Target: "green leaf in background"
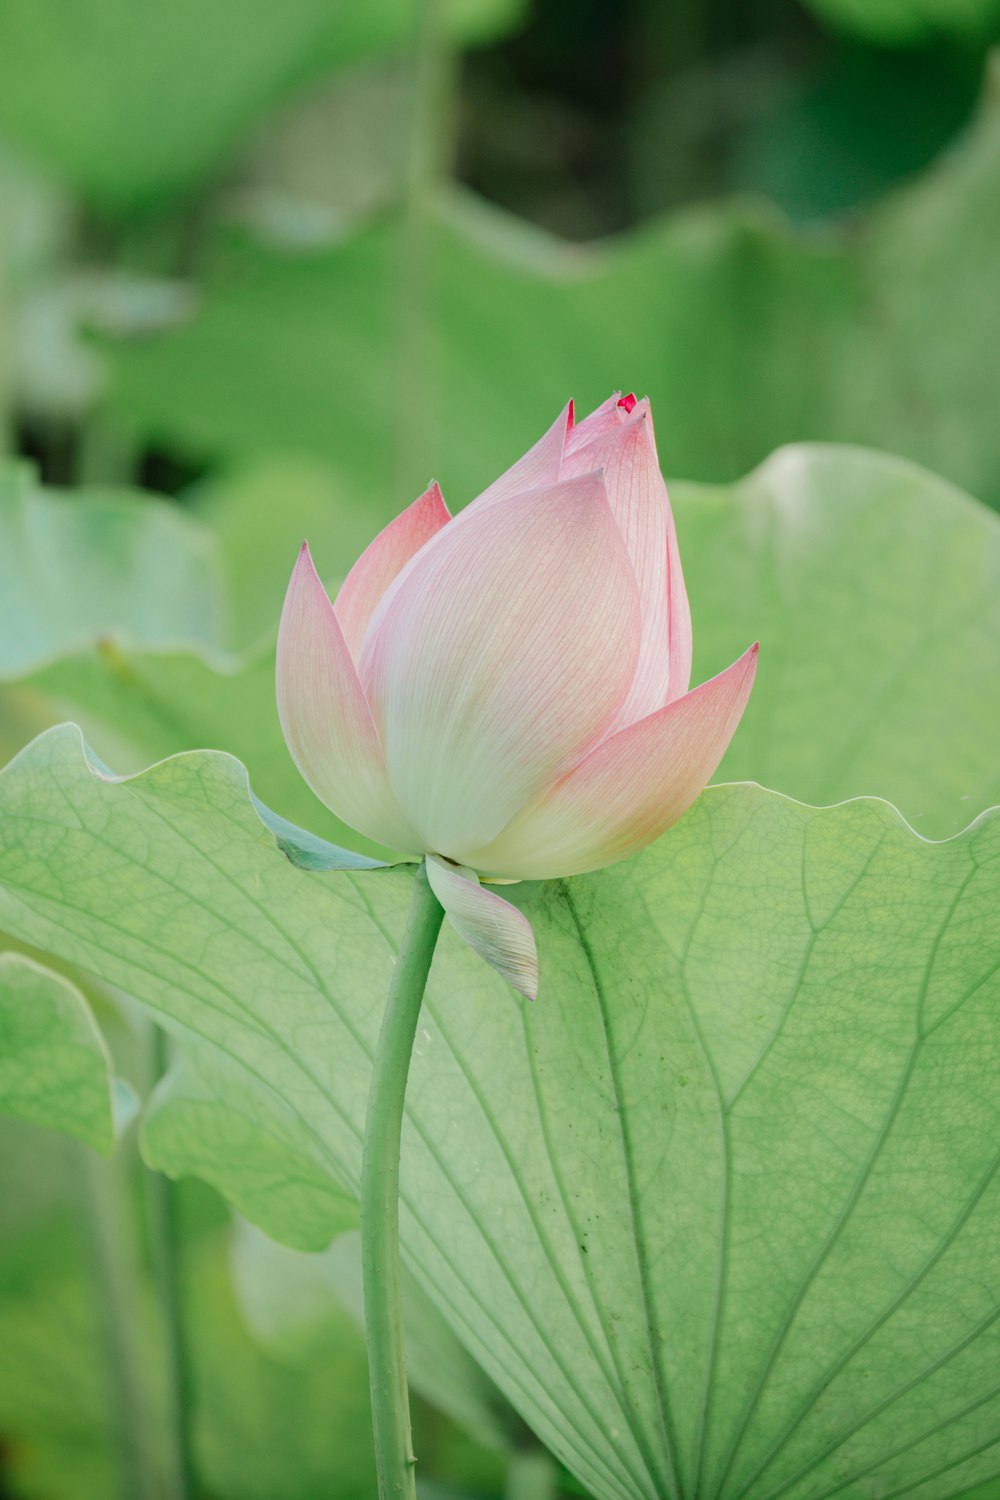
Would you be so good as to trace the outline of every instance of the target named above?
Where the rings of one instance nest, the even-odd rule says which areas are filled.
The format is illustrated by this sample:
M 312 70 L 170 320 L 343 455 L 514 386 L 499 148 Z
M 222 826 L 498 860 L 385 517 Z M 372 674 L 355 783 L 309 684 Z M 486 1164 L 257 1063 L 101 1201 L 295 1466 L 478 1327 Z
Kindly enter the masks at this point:
M 745 480 L 726 489 L 677 484 L 670 487 L 693 608 L 696 682 L 723 670 L 748 638 L 761 640 L 760 669 L 749 708 L 716 779 L 751 779 L 818 805 L 872 793 L 893 802 L 920 833 L 937 839 L 958 832 L 985 808 L 1000 802 L 1000 693 L 1000 522 L 996 516 L 943 481 L 903 461 L 858 449 L 805 447 L 781 450 Z
M 363 1328 L 362 1276 L 359 1232 L 341 1233 L 322 1254 L 304 1254 L 277 1242 L 243 1219 L 235 1225 L 232 1249 L 234 1289 L 246 1322 L 265 1349 L 294 1358 L 311 1351 L 326 1322 L 346 1308 Z M 404 1271 L 404 1309 L 408 1379 L 411 1387 L 485 1447 L 504 1449 L 527 1436 L 521 1423 L 490 1379 L 474 1361 L 413 1277 Z
M 179 751 L 204 746 L 231 750 L 252 769 L 253 785 L 267 803 L 302 826 L 351 849 L 362 850 L 377 858 L 386 852 L 347 827 L 320 803 L 295 769 L 281 734 L 274 699 L 274 649 L 268 645 L 229 665 L 194 652 L 142 651 L 96 649 L 62 659 L 22 680 L 20 697 L 30 696 L 36 709 L 35 731 L 67 716 L 79 717 L 107 763 L 132 769 Z
M 651 394 L 665 470 L 693 479 L 733 480 L 783 443 L 805 439 L 868 443 L 926 464 L 994 505 L 1000 505 L 1000 434 L 991 400 L 1000 342 L 995 299 L 983 298 L 1000 252 L 1000 111 L 993 103 L 962 142 L 920 179 L 847 228 L 822 234 L 796 233 L 767 205 L 742 202 L 685 210 L 603 246 L 566 246 L 458 193 L 441 202 L 432 234 L 430 295 L 425 310 L 431 348 L 418 386 L 403 390 L 399 352 L 400 235 L 390 218 L 330 250 L 290 256 L 234 235 L 217 237 L 209 262 L 204 308 L 184 329 L 112 350 L 114 419 L 124 430 L 203 457 L 233 461 L 278 452 L 324 456 L 353 496 L 383 522 L 437 475 L 452 506 L 463 505 L 535 438 L 570 393 L 583 411 L 620 383 Z M 421 450 L 397 454 L 387 436 L 406 427 Z
M 995 0 L 806 0 L 821 19 L 878 45 L 908 45 L 937 37 L 949 36 L 980 42 L 992 39 L 1000 26 L 1000 4 Z
M 249 1335 L 234 1302 L 227 1264 L 225 1230 L 184 1236 L 186 1322 L 191 1356 L 197 1462 L 205 1493 L 222 1500 L 272 1500 L 279 1495 L 310 1500 L 371 1500 L 375 1483 L 364 1345 L 347 1314 L 328 1317 L 311 1359 L 296 1366 L 269 1357 Z M 18 1500 L 119 1500 L 107 1396 L 103 1382 L 103 1353 L 91 1285 L 82 1273 L 72 1219 L 64 1209 L 0 1239 L 0 1418 L 5 1438 L 5 1484 Z M 50 1178 L 59 1165 L 36 1148 L 29 1155 L 33 1169 Z M 2 1184 L 5 1195 L 11 1190 L 11 1140 L 4 1136 Z M 156 1322 L 143 1330 L 156 1350 Z
M 26 466 L 8 466 L 0 471 L 0 678 L 10 679 L 96 642 L 113 651 L 116 643 L 144 646 L 216 645 L 223 623 L 216 543 L 211 534 L 179 513 L 176 507 L 140 492 L 104 490 L 69 495 L 37 486 Z
M 273 456 L 197 486 L 183 496 L 189 511 L 213 535 L 220 550 L 230 622 L 229 646 L 242 651 L 272 639 L 300 543 L 306 538 L 324 561 L 325 575 L 331 584 L 340 582 L 376 532 L 372 529 L 378 513 L 368 496 L 340 482 L 327 463 L 307 458 Z
M 114 1146 L 113 1085 L 109 1052 L 85 997 L 70 981 L 18 953 L 1 953 L 0 958 L 0 1114 L 9 1115 L 70 1134 L 107 1156 Z
M 0 127 L 102 209 L 113 212 L 150 204 L 196 185 L 201 178 L 218 171 L 259 118 L 297 88 L 330 69 L 407 44 L 416 21 L 413 0 L 370 0 L 360 6 L 347 0 L 288 0 L 278 8 L 258 0 L 170 0 L 169 5 L 136 7 L 128 0 L 74 0 L 70 15 L 60 0 L 0 0 Z M 452 0 L 446 10 L 456 40 L 480 41 L 512 24 L 521 10 L 518 0 Z
M 826 62 L 788 85 L 784 98 L 745 123 L 732 137 L 727 175 L 729 191 L 760 194 L 781 205 L 795 222 L 814 226 L 872 203 L 902 182 L 921 172 L 967 130 L 981 86 L 983 57 L 975 48 L 943 47 L 898 50 L 832 41 Z M 657 192 L 656 163 L 639 154 L 649 193 Z M 726 86 L 737 88 L 738 79 L 726 77 Z
M 0 683 L 0 746 L 7 757 L 38 731 L 70 713 L 81 720 L 110 763 L 134 768 L 180 750 L 205 746 L 234 749 L 253 768 L 256 789 L 294 822 L 377 856 L 386 852 L 358 836 L 318 802 L 294 770 L 279 729 L 274 700 L 273 636 L 295 554 L 304 534 L 312 536 L 344 574 L 370 537 L 366 510 L 354 518 L 318 466 L 292 462 L 199 490 L 193 518 L 146 492 L 84 489 L 73 495 L 35 485 L 26 465 L 0 468 Z M 296 833 L 298 845 L 312 843 L 320 864 L 331 856 L 311 834 Z M 219 649 L 227 642 L 256 643 L 238 659 Z M 288 538 L 288 569 L 281 545 Z
M 250 1337 L 235 1305 L 224 1243 L 216 1242 L 201 1250 L 201 1275 L 191 1278 L 196 1373 L 205 1396 L 196 1439 L 207 1490 L 225 1500 L 275 1500 L 276 1496 L 293 1495 L 297 1500 L 371 1500 L 375 1486 L 366 1357 L 363 1341 L 347 1314 L 329 1318 L 310 1362 L 297 1365 L 269 1358 Z
M 404 1141 L 402 1238 L 411 1270 L 489 1375 L 598 1500 L 633 1500 L 701 1492 L 739 1500 L 869 1500 L 873 1492 L 945 1500 L 1000 1471 L 999 1302 L 993 1272 L 998 1225 L 1000 1090 L 1000 820 L 993 814 L 946 844 L 923 842 L 885 804 L 869 800 L 818 811 L 752 787 L 710 791 L 674 831 L 635 861 L 592 877 L 514 890 L 538 935 L 544 984 L 536 1006 L 523 1005 L 467 950 L 445 936 L 416 1044 Z M 405 872 L 310 877 L 283 860 L 253 809 L 239 765 L 213 753 L 179 757 L 124 783 L 94 773 L 72 727 L 46 734 L 5 771 L 0 792 L 0 923 L 134 993 L 185 1038 L 224 1052 L 260 1095 L 295 1111 L 336 1183 L 355 1189 L 370 1059 L 410 882 Z M 235 1185 L 247 1169 L 244 1157 L 226 1164 Z
M 186 1044 L 186 1051 L 157 1087 L 143 1115 L 142 1152 L 148 1165 L 173 1177 L 197 1176 L 224 1191 L 237 1209 L 289 1245 L 312 1251 L 324 1248 L 334 1235 L 355 1227 L 359 1221 L 358 1203 L 331 1179 L 326 1161 L 293 1108 L 284 1108 L 237 1068 L 235 1089 L 233 1065 L 224 1054 Z M 238 1183 L 234 1182 L 228 1164 L 235 1159 L 244 1163 Z

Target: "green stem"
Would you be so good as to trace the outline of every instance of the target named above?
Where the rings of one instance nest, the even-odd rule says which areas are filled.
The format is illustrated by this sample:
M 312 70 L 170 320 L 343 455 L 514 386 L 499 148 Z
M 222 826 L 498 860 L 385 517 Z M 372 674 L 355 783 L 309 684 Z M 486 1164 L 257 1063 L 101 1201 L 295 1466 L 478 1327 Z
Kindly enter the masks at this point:
M 558 1492 L 558 1473 L 555 1461 L 543 1447 L 534 1447 L 513 1451 L 509 1461 L 503 1500 L 556 1500 Z
M 375 1056 L 366 1117 L 361 1189 L 361 1227 L 365 1322 L 368 1350 L 375 1449 L 380 1500 L 416 1500 L 402 1319 L 398 1227 L 400 1145 L 406 1084 L 423 995 L 443 917 L 422 863 L 416 875 L 410 911 L 385 1010 Z
M 165 1345 L 165 1360 L 168 1444 L 170 1463 L 166 1500 L 191 1500 L 197 1491 L 190 1417 L 192 1408 L 189 1354 L 184 1327 L 175 1185 L 163 1174 L 148 1170 L 145 1175 L 146 1199 L 154 1278 Z M 170 1064 L 169 1037 L 160 1027 L 150 1026 L 151 1071 L 155 1079 L 162 1077 Z
M 151 1410 L 142 1345 L 143 1322 L 138 1268 L 121 1157 L 107 1163 L 84 1145 L 75 1149 L 83 1223 L 87 1238 L 100 1317 L 112 1419 L 121 1474 L 121 1494 L 131 1500 L 160 1500 L 157 1466 L 153 1445 L 154 1420 Z

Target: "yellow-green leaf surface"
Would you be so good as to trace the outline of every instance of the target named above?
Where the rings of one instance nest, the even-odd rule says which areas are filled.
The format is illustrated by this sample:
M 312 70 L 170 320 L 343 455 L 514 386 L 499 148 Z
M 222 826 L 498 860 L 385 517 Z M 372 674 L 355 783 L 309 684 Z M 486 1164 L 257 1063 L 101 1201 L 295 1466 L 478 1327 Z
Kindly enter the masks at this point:
M 723 1500 L 868 1500 L 875 1494 L 946 1500 L 1000 1470 L 1000 1291 L 995 1278 L 1000 1150 L 1000 821 L 992 815 L 943 845 L 920 840 L 885 803 L 863 800 L 819 812 L 753 787 L 710 791 L 675 831 L 635 861 L 592 877 L 513 890 L 538 935 L 543 983 L 537 1005 L 522 1004 L 473 954 L 445 936 L 416 1044 L 403 1146 L 403 1240 L 409 1268 L 502 1391 L 599 1500 L 711 1495 Z M 290 866 L 254 812 L 238 762 L 208 753 L 179 756 L 126 783 L 93 771 L 72 726 L 43 736 L 4 773 L 0 793 L 0 924 L 135 993 L 188 1044 L 224 1052 L 259 1095 L 298 1115 L 312 1161 L 355 1191 L 370 1058 L 412 877 L 404 871 L 312 876 Z
M 244 239 L 223 238 L 211 255 L 204 307 L 187 327 L 115 351 L 114 411 L 121 425 L 202 455 L 230 458 L 283 451 L 323 455 L 387 518 L 436 475 L 453 507 L 462 505 L 537 437 L 571 393 L 585 410 L 618 384 L 651 394 L 666 472 L 715 481 L 735 478 L 784 442 L 819 439 L 872 444 L 927 464 L 992 504 L 1000 504 L 1000 437 L 992 397 L 1000 362 L 1000 311 L 980 290 L 991 283 L 1000 248 L 1000 110 L 985 105 L 979 122 L 958 148 L 855 225 L 828 234 L 796 233 L 767 205 L 740 202 L 680 212 L 606 245 L 563 245 L 459 195 L 442 202 L 432 229 L 430 291 L 425 310 L 429 352 L 411 389 L 402 389 L 399 358 L 401 251 L 396 225 L 388 219 L 333 249 L 285 256 Z M 412 448 L 402 459 L 408 493 L 400 493 L 394 437 L 408 431 Z
M 170 0 L 166 4 L 137 6 L 129 0 L 73 0 L 69 9 L 59 0 L 0 0 L 0 128 L 105 210 L 115 211 L 180 192 L 220 167 L 252 126 L 284 96 L 331 68 L 406 45 L 414 31 L 416 10 L 413 0 L 287 0 L 278 7 L 261 0 Z M 518 14 L 517 0 L 454 0 L 444 9 L 454 37 L 477 41 L 508 25 Z
M 1000 519 L 953 487 L 906 462 L 863 451 L 806 446 L 781 451 L 744 480 L 728 488 L 671 484 L 693 615 L 696 682 L 724 668 L 756 637 L 763 648 L 750 708 L 717 779 L 748 778 L 819 805 L 857 794 L 878 794 L 894 802 L 918 831 L 937 838 L 956 832 L 1000 797 L 1000 694 Z M 197 654 L 92 651 L 57 662 L 26 680 L 55 713 L 81 718 L 99 754 L 117 769 L 130 770 L 183 749 L 203 746 L 231 750 L 248 765 L 255 790 L 276 810 L 344 845 L 371 848 L 324 810 L 297 774 L 282 740 L 274 707 L 273 650 L 265 644 L 225 672 Z M 302 481 L 304 511 L 286 521 L 292 506 L 273 503 L 282 490 L 277 468 L 263 485 L 248 490 L 247 528 L 257 538 L 256 568 L 246 559 L 239 573 L 244 620 L 254 618 L 250 598 L 258 598 L 261 627 L 272 630 L 295 550 L 321 487 Z M 314 552 L 330 583 L 351 563 L 332 528 Z M 299 468 L 289 467 L 286 488 L 295 495 Z
M 86 999 L 74 984 L 19 953 L 0 953 L 0 1112 L 72 1135 L 106 1155 L 110 1153 L 114 1144 L 113 1089 L 109 1052 Z

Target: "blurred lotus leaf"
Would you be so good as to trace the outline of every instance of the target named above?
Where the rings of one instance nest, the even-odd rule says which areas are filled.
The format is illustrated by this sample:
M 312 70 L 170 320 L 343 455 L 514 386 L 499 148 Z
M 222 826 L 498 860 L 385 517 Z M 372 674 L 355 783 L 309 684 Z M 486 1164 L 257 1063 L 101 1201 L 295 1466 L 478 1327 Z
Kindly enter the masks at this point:
M 95 642 L 111 653 L 120 644 L 153 646 L 195 644 L 210 649 L 217 643 L 222 626 L 223 610 L 215 539 L 168 502 L 131 490 L 95 489 L 70 494 L 38 486 L 27 464 L 0 468 L 0 678 L 9 679 Z
M 114 1141 L 113 1085 L 109 1052 L 84 995 L 71 982 L 18 953 L 2 953 L 0 957 L 0 1112 L 70 1134 L 106 1155 L 111 1153 Z
M 1000 5 L 997 0 L 807 0 L 807 4 L 825 21 L 876 44 L 905 46 L 936 37 L 949 37 L 977 41 L 995 39 L 1000 20 Z
M 457 192 L 441 202 L 432 229 L 427 321 L 435 336 L 418 379 L 403 383 L 400 341 L 401 242 L 394 219 L 384 219 L 333 250 L 291 256 L 263 248 L 244 235 L 223 235 L 214 243 L 202 312 L 181 329 L 113 350 L 113 418 L 136 437 L 166 441 L 197 457 L 231 460 L 280 452 L 324 456 L 351 492 L 385 519 L 422 489 L 433 471 L 453 506 L 467 501 L 536 437 L 570 393 L 587 410 L 616 382 L 650 394 L 657 414 L 661 458 L 666 472 L 696 479 L 731 480 L 789 440 L 818 439 L 870 444 L 924 463 L 992 504 L 1000 505 L 1000 427 L 995 420 L 994 391 L 1000 371 L 1000 302 L 984 295 L 1000 258 L 1000 108 L 993 104 L 959 147 L 919 180 L 889 198 L 857 224 L 819 234 L 795 231 L 768 205 L 744 201 L 682 211 L 599 247 L 566 246 Z M 406 434 L 406 451 L 395 451 L 392 436 Z
M 191 188 L 219 168 L 261 116 L 297 88 L 333 69 L 407 44 L 415 25 L 414 0 L 287 0 L 278 7 L 263 0 L 167 0 L 163 4 L 141 5 L 125 0 L 0 0 L 0 128 L 106 213 L 149 206 Z M 513 23 L 522 8 L 519 0 L 450 0 L 445 13 L 456 41 L 482 41 Z

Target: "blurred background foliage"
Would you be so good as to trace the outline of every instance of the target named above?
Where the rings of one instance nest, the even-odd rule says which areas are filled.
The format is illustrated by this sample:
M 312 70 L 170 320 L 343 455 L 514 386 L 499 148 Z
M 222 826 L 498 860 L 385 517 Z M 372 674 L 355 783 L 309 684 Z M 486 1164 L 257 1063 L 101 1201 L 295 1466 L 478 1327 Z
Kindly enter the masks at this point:
M 999 0 L 640 0 L 612 11 L 602 0 L 288 0 L 276 7 L 259 0 L 0 0 L 0 419 L 10 460 L 0 484 L 0 745 L 5 757 L 68 712 L 117 771 L 202 743 L 231 749 L 250 763 L 255 786 L 290 816 L 335 836 L 337 826 L 290 774 L 271 705 L 273 631 L 294 549 L 307 532 L 328 579 L 340 577 L 371 535 L 436 473 L 455 510 L 530 443 L 571 393 L 585 410 L 618 384 L 651 394 L 666 473 L 716 486 L 738 479 L 784 442 L 870 444 L 917 461 L 999 509 L 1000 191 Z M 39 1126 L 31 1113 L 0 1133 L 0 1497 L 9 1500 L 133 1500 L 135 1475 L 159 1468 L 157 1452 L 132 1451 L 124 1476 L 113 1458 L 116 1414 L 93 1288 L 102 1258 L 93 1202 L 110 1202 L 126 1229 L 122 1278 L 147 1341 L 132 1405 L 161 1420 L 159 1330 L 149 1282 L 148 1183 L 129 1135 L 106 1166 Z M 328 1291 L 280 1317 L 261 1292 L 300 1285 L 286 1265 L 243 1249 L 232 1281 L 227 1210 L 207 1186 L 184 1183 L 175 1196 L 201 1493 L 223 1500 L 361 1500 L 373 1492 L 363 1345 L 348 1311 Z M 416 1414 L 426 1497 L 516 1495 L 537 1454 L 510 1414 L 474 1417 L 432 1379 Z M 741 558 L 772 568 L 765 480 L 697 506 L 677 489 L 700 549 L 702 598 L 738 594 Z M 915 578 L 938 523 L 957 557 L 986 557 L 995 540 L 948 492 L 940 510 L 898 480 L 892 527 L 866 565 Z M 125 998 L 89 992 L 121 1072 L 141 1095 L 151 1082 L 140 1026 Z M 810 531 L 813 558 L 836 553 L 836 468 L 816 479 L 828 519 Z M 887 752 L 886 775 L 898 797 L 919 826 L 920 808 Z M 773 734 L 775 786 L 800 790 Z M 709 633 L 701 664 L 721 665 L 732 641 Z M 745 597 L 748 630 L 776 601 Z M 863 484 L 846 511 L 857 528 L 866 516 Z M 427 1330 L 440 1373 L 454 1359 Z M 935 715 L 920 698 L 921 732 Z

